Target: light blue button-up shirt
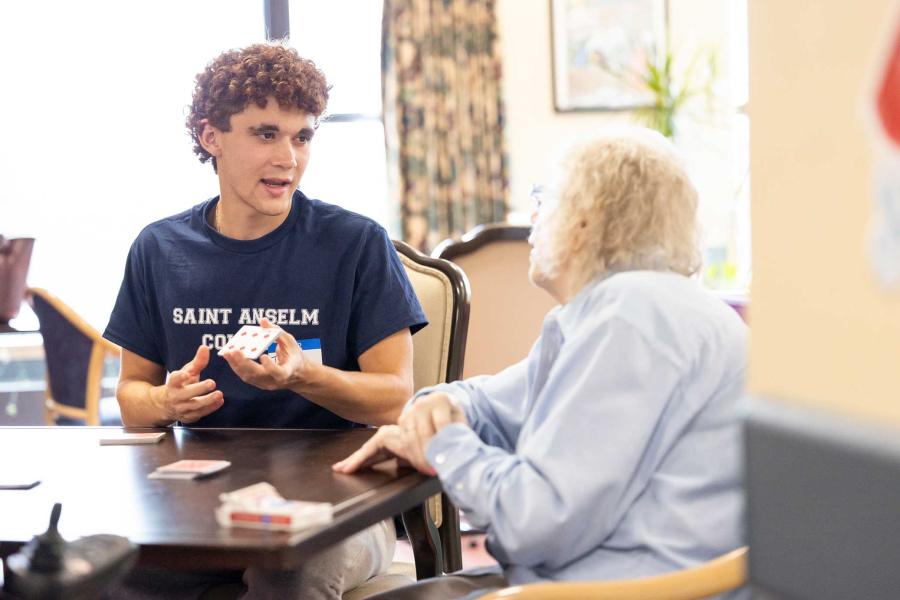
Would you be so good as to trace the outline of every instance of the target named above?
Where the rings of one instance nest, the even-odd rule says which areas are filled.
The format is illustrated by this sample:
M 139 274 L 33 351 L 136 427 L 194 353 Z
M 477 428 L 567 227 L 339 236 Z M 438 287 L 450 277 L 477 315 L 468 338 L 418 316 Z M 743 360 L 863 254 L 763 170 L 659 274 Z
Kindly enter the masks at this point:
M 736 406 L 745 382 L 747 329 L 735 312 L 692 280 L 670 272 L 627 271 L 596 279 L 567 304 L 553 309 L 544 319 L 541 334 L 527 358 L 494 376 L 484 376 L 420 391 L 417 397 L 434 390 L 446 391 L 462 406 L 471 427 L 456 424 L 445 427 L 429 443 L 426 453 L 449 495 L 474 525 L 487 529 L 488 547 L 513 585 L 541 580 L 599 580 L 641 577 L 696 565 L 743 545 L 740 429 Z

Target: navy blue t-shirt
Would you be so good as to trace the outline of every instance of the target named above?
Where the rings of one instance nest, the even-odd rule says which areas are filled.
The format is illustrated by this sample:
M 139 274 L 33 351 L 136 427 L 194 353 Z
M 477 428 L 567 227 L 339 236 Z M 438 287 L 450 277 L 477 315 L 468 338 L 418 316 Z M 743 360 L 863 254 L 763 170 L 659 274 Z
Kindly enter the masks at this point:
M 256 240 L 242 241 L 224 237 L 210 227 L 205 217 L 218 199 L 206 201 L 185 212 L 151 224 L 141 232 L 129 251 L 124 278 L 104 337 L 143 358 L 165 366 L 168 372 L 180 369 L 192 359 L 200 343 L 211 347 L 210 363 L 200 377 L 214 379 L 225 398 L 223 407 L 191 425 L 209 427 L 271 427 L 348 428 L 354 424 L 288 390 L 264 391 L 241 381 L 217 352 L 243 324 L 255 325 L 263 315 L 297 338 L 305 348 L 320 345 L 323 364 L 343 370 L 359 371 L 358 357 L 381 340 L 407 327 L 414 333 L 428 323 L 386 231 L 370 219 L 323 202 L 309 199 L 297 190 L 289 217 L 275 230 Z

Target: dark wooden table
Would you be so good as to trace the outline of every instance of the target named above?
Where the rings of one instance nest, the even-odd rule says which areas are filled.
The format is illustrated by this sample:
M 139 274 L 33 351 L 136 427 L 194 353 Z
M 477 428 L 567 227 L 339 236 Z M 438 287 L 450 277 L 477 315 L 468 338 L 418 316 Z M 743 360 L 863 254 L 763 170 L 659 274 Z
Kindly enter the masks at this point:
M 140 547 L 140 564 L 202 568 L 244 568 L 251 565 L 279 568 L 293 568 L 308 556 L 372 524 L 405 511 L 421 511 L 425 499 L 441 491 L 439 481 L 407 469 L 394 473 L 367 471 L 352 475 L 335 474 L 329 465 L 349 455 L 373 434 L 373 430 L 338 431 L 251 429 L 169 429 L 163 441 L 155 445 L 99 446 L 99 439 L 121 428 L 79 427 L 0 427 L 0 484 L 19 479 L 38 479 L 42 482 L 31 490 L 0 490 L 0 556 L 7 556 L 46 528 L 53 502 L 62 502 L 60 532 L 67 539 L 103 532 L 125 536 Z M 221 528 L 213 517 L 219 494 L 262 481 L 270 482 L 287 499 L 333 502 L 336 512 L 331 525 L 294 533 Z M 233 464 L 224 471 L 200 480 L 166 480 L 146 478 L 156 467 L 181 459 L 225 459 Z M 417 570 L 422 571 L 417 552 Z

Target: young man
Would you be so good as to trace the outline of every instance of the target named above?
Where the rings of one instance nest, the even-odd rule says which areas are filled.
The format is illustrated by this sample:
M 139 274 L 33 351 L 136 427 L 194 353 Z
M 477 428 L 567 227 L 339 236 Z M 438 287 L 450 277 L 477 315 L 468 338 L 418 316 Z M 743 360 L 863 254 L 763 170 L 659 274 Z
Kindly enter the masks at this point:
M 526 359 L 500 373 L 419 391 L 395 426 L 384 427 L 356 453 L 334 467 L 346 474 L 394 453 L 423 472 L 438 474 L 450 498 L 467 513 L 471 522 L 488 530 L 487 546 L 503 568 L 500 572 L 451 576 L 415 585 L 377 598 L 453 598 L 504 586 L 547 580 L 597 580 L 638 578 L 696 565 L 742 545 L 742 494 L 740 482 L 740 427 L 736 407 L 745 379 L 747 332 L 736 313 L 689 278 L 699 267 L 695 230 L 696 193 L 669 142 L 653 131 L 629 129 L 610 132 L 575 155 L 559 198 L 540 207 L 533 230 L 530 279 L 561 302 L 544 320 L 539 339 Z
M 386 232 L 372 220 L 304 196 L 297 188 L 309 161 L 313 137 L 329 93 L 324 76 L 313 64 L 285 46 L 262 44 L 221 54 L 198 75 L 187 125 L 201 162 L 211 162 L 219 180 L 220 195 L 187 211 L 149 225 L 140 234 L 129 252 L 124 279 L 105 337 L 123 347 L 118 397 L 124 423 L 130 426 L 164 426 L 175 422 L 200 427 L 274 427 L 345 428 L 360 424 L 394 423 L 412 391 L 412 333 L 426 324 L 424 316 Z M 394 544 L 392 523 L 385 522 L 322 554 L 297 573 L 245 573 L 252 595 L 295 596 L 334 598 L 389 565 Z M 245 324 L 282 327 L 275 361 L 264 355 L 258 363 L 233 350 L 217 356 L 232 334 Z M 174 590 L 159 590 L 160 595 L 170 596 Z

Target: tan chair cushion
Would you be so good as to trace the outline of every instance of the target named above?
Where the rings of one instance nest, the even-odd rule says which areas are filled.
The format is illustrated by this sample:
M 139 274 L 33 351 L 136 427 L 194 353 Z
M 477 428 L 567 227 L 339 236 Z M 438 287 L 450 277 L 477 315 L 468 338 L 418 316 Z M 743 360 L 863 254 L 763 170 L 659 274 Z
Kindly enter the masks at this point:
M 446 376 L 452 323 L 453 289 L 449 278 L 441 271 L 416 263 L 404 255 L 398 254 L 428 320 L 429 324 L 413 336 L 414 354 L 414 389 L 418 390 L 424 387 L 444 382 Z M 436 527 L 442 524 L 441 499 L 439 495 L 428 499 L 429 513 Z
M 406 270 L 408 276 L 428 320 L 429 324 L 413 336 L 414 354 L 414 386 L 416 390 L 443 382 L 446 377 L 452 321 L 453 290 L 449 278 L 438 270 L 414 262 L 402 254 L 398 254 Z
M 463 378 L 484 374 L 494 374 L 524 358 L 539 335 L 543 317 L 557 303 L 547 292 L 532 285 L 528 278 L 530 247 L 526 240 L 502 240 L 492 242 L 464 255 L 456 256 L 452 260 L 463 269 L 470 281 L 472 296 Z

